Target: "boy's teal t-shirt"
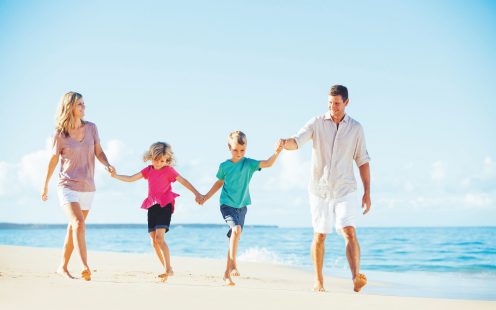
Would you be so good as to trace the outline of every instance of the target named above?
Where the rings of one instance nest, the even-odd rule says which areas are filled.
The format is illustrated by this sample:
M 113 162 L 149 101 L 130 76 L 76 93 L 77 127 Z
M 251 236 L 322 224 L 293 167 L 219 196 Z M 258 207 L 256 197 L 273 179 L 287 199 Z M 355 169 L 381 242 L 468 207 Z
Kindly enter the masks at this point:
M 244 157 L 240 161 L 233 163 L 230 159 L 220 164 L 217 174 L 217 178 L 220 180 L 224 180 L 224 182 L 220 198 L 220 203 L 235 208 L 240 208 L 251 204 L 251 201 L 249 191 L 249 184 L 254 172 L 260 169 L 260 161 Z

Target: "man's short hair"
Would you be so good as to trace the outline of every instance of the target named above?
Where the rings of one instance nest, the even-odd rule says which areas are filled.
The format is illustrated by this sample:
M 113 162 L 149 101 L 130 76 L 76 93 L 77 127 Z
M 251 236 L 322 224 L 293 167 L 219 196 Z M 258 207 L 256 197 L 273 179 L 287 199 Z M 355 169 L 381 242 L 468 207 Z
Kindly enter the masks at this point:
M 334 85 L 330 88 L 329 95 L 332 96 L 336 96 L 340 95 L 343 101 L 346 101 L 348 98 L 348 91 L 346 87 L 342 85 Z

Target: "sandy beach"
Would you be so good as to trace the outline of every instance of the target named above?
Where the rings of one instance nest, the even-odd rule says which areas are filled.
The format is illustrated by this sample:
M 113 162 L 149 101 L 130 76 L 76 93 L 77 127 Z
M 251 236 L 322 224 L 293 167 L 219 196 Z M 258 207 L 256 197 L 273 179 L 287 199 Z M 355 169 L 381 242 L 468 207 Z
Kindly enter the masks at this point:
M 327 293 L 312 293 L 312 273 L 283 266 L 257 263 L 240 262 L 241 277 L 236 278 L 236 287 L 225 287 L 220 277 L 224 268 L 224 262 L 219 260 L 177 257 L 172 258 L 175 275 L 165 283 L 161 283 L 157 277 L 160 269 L 155 257 L 150 254 L 138 254 L 95 252 L 89 252 L 89 261 L 93 271 L 93 279 L 89 282 L 78 279 L 65 279 L 54 272 L 59 261 L 60 249 L 6 246 L 0 246 L 0 309 L 11 309 L 151 309 L 155 308 L 198 309 L 355 309 L 363 308 L 372 309 L 496 309 L 496 301 L 455 300 L 372 295 L 367 293 L 367 289 L 357 294 L 352 291 L 351 282 L 343 279 L 326 278 Z M 78 276 L 79 265 L 75 256 L 70 269 L 74 276 Z M 382 284 L 371 281 L 370 286 Z

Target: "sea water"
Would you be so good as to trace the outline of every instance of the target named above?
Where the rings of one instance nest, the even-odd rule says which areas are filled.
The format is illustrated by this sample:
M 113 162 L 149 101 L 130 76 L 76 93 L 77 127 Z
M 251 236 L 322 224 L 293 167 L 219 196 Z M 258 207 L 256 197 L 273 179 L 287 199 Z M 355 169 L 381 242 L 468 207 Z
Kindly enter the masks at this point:
M 401 228 L 365 228 L 357 228 L 361 250 L 361 271 L 366 274 L 370 281 L 381 283 L 381 285 L 369 286 L 366 291 L 373 294 L 450 298 L 496 300 L 496 227 L 485 227 Z M 292 228 L 272 226 L 245 226 L 238 250 L 238 261 L 245 261 L 281 264 L 312 271 L 312 264 L 310 254 L 310 246 L 313 236 L 312 228 Z M 225 225 L 203 224 L 175 224 L 165 236 L 173 256 L 225 259 L 228 242 L 226 235 L 228 229 Z M 94 251 L 129 252 L 134 253 L 153 253 L 151 246 L 146 225 L 132 224 L 88 224 L 86 230 L 87 249 Z M 50 225 L 8 224 L 0 224 L 0 244 L 22 246 L 61 248 L 63 244 L 67 225 Z M 327 236 L 324 270 L 326 274 L 344 278 L 351 278 L 345 253 L 343 237 L 334 233 Z M 332 288 L 332 282 L 325 285 Z

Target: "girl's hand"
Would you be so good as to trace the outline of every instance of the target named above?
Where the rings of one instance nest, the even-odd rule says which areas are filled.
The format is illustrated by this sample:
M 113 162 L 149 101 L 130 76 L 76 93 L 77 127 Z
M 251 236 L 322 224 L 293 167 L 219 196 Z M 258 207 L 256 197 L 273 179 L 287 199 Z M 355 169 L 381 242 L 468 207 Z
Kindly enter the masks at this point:
M 109 164 L 105 169 L 110 173 L 115 172 L 115 167 L 113 167 L 113 166 Z
M 106 167 L 106 169 L 109 173 L 112 176 L 110 177 L 115 177 L 116 173 L 116 169 L 112 166 L 110 165 Z
M 203 205 L 203 204 L 205 201 L 205 196 L 200 194 L 199 194 L 197 195 L 196 196 L 195 200 L 199 205 Z

